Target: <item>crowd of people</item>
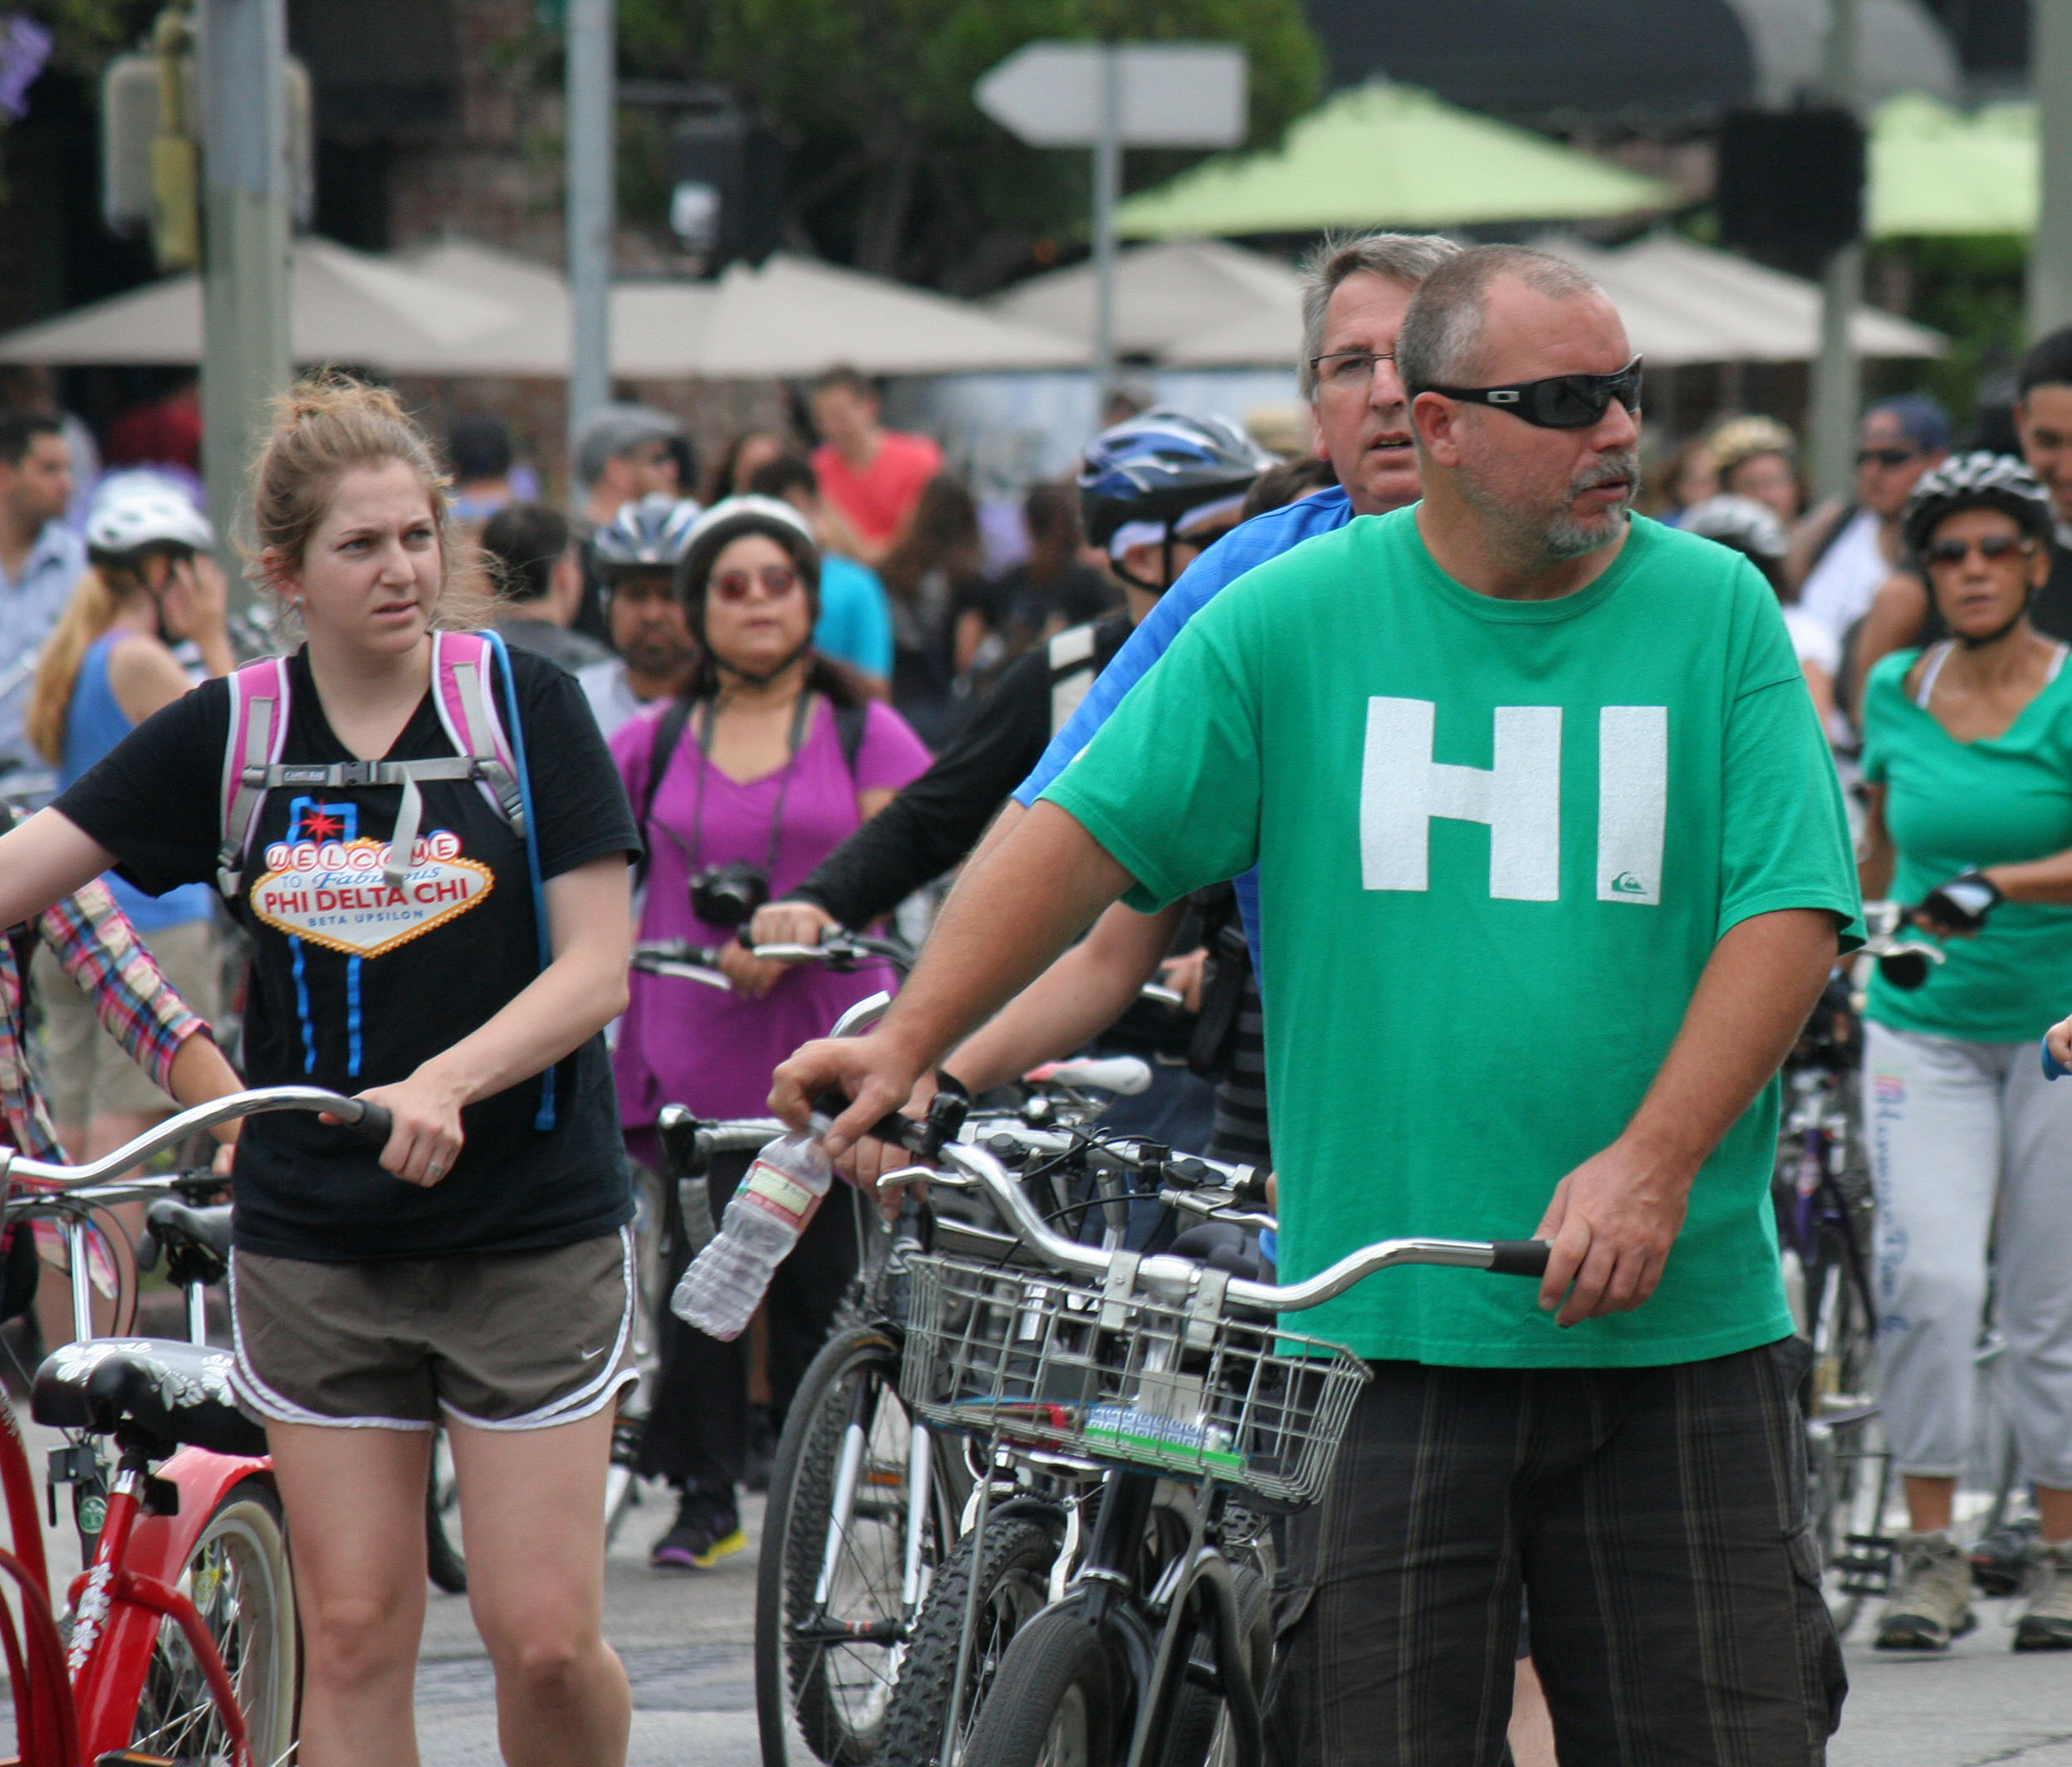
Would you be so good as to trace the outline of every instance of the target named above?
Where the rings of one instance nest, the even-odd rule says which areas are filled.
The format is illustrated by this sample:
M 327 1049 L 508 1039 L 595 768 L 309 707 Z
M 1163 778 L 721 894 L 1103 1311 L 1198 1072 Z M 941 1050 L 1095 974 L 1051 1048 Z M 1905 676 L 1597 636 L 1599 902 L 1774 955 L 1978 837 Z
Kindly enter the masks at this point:
M 989 575 L 976 502 L 931 440 L 886 430 L 869 384 L 838 370 L 807 389 L 815 438 L 746 433 L 701 477 L 681 425 L 637 404 L 601 410 L 574 448 L 568 511 L 541 498 L 496 423 L 469 418 L 437 448 L 386 391 L 321 376 L 283 399 L 237 522 L 265 618 L 240 624 L 192 492 L 162 474 L 111 475 L 76 529 L 65 425 L 38 412 L 0 417 L 0 763 L 56 795 L 0 839 L 0 921 L 34 932 L 0 950 L 0 1112 L 17 1146 L 91 1158 L 174 1108 L 248 1084 L 313 1082 L 384 1104 L 394 1128 L 378 1153 L 292 1114 L 253 1118 L 234 1148 L 236 1392 L 272 1442 L 292 1532 L 307 1655 L 302 1746 L 322 1762 L 409 1760 L 430 1432 L 448 1431 L 467 1512 L 470 1584 L 512 1762 L 622 1760 L 630 1696 L 602 1632 L 603 1487 L 619 1406 L 634 1383 L 634 1168 L 658 1169 L 662 1108 L 804 1122 L 830 1087 L 855 1100 L 825 1138 L 860 1183 L 904 1158 L 863 1132 L 944 1086 L 974 1095 L 1090 1044 L 1154 1055 L 1158 1084 L 1109 1121 L 1275 1172 L 1284 1280 L 1398 1233 L 1550 1241 L 1536 1291 L 1433 1268 L 1361 1286 L 1319 1314 L 1371 1368 L 1326 1500 L 1289 1524 L 1273 1725 L 1289 1761 L 1373 1760 L 1375 1737 L 1416 1738 L 1406 1759 L 1629 1760 L 1820 1760 L 1847 1687 L 1805 1520 L 1798 1393 L 1807 1368 L 1770 1219 L 1778 1064 L 1863 929 L 1861 900 L 1890 898 L 1943 950 L 1921 987 L 1869 986 L 1862 1118 L 1874 1182 L 1883 1414 L 1908 1518 L 1876 1643 L 1934 1650 L 1974 1623 L 1955 1498 L 1972 1427 L 1972 1352 L 1991 1290 L 2035 1523 L 2016 1648 L 2072 1649 L 2072 1284 L 2064 1280 L 2072 1087 L 2053 1089 L 2035 1056 L 2072 990 L 2072 330 L 2040 340 L 2021 364 L 2011 452 L 1965 444 L 1923 394 L 1869 406 L 1851 496 L 1808 508 L 1792 432 L 1769 416 L 1729 415 L 1641 472 L 1642 366 L 1602 290 L 1556 257 L 1390 233 L 1329 243 L 1306 263 L 1301 378 L 1315 448 L 1284 461 L 1221 417 L 1129 411 L 1088 443 L 1075 482 L 1028 490 L 1026 558 Z M 701 1571 L 744 1547 L 739 1499 L 854 1270 L 855 1197 L 818 1213 L 738 1343 L 663 1319 L 637 1467 L 678 1494 L 654 1564 Z M 869 928 L 955 874 L 918 967 L 873 1036 L 815 1040 L 891 972 L 767 962 L 750 947 Z M 746 1158 L 716 1167 L 704 1221 L 668 1186 L 659 1244 L 669 1286 L 713 1231 Z M 727 990 L 634 972 L 636 940 L 711 947 Z M 238 1072 L 214 1044 L 233 926 L 243 972 Z M 41 1247 L 22 1233 L 0 1260 L 7 1310 L 30 1307 Z M 1151 1022 L 1131 1004 L 1162 970 L 1188 1007 Z

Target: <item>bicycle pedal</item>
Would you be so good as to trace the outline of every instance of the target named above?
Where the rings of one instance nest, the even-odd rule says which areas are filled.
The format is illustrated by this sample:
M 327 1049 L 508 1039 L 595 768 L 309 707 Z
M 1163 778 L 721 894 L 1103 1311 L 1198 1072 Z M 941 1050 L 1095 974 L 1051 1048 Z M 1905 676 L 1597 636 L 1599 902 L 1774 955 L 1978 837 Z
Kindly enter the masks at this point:
M 1890 1591 L 1893 1563 L 1897 1549 L 1897 1541 L 1890 1536 L 1845 1534 L 1845 1551 L 1836 1557 L 1833 1564 L 1840 1574 L 1840 1588 L 1844 1593 L 1863 1596 L 1883 1595 Z

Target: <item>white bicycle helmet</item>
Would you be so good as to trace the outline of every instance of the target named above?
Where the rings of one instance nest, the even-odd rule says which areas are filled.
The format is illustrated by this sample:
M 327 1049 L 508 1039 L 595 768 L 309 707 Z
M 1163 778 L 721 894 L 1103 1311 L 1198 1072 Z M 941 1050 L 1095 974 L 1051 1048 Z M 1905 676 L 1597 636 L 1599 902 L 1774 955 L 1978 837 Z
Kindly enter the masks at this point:
M 197 552 L 212 551 L 216 544 L 213 527 L 179 487 L 155 475 L 140 474 L 114 479 L 104 487 L 90 510 L 85 536 L 90 555 L 112 560 L 130 556 L 156 546 L 181 548 Z
M 1678 525 L 1683 531 L 1719 542 L 1751 556 L 1774 560 L 1782 560 L 1788 550 L 1789 536 L 1782 521 L 1771 508 L 1751 498 L 1732 494 L 1719 494 L 1700 502 L 1686 510 Z
M 2011 456 L 1978 449 L 1949 459 L 1923 475 L 1910 494 L 1902 517 L 1905 540 L 1918 556 L 1925 548 L 1938 524 L 1952 514 L 1976 507 L 1997 507 L 2010 515 L 2034 538 L 2047 545 L 2054 536 L 2055 516 L 2050 498 L 2023 462 Z

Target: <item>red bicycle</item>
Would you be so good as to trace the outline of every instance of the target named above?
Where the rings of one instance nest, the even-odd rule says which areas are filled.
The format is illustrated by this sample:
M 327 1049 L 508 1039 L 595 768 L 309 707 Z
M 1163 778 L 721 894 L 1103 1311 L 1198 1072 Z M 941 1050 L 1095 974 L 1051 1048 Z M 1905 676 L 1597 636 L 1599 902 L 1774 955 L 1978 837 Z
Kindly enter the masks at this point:
M 385 1112 L 317 1088 L 288 1086 L 245 1091 L 188 1111 L 91 1166 L 70 1168 L 0 1150 L 1 1220 L 50 1219 L 61 1225 L 70 1243 L 76 1342 L 51 1354 L 35 1375 L 30 1408 L 37 1422 L 65 1431 L 68 1446 L 51 1454 L 50 1499 L 54 1520 L 56 1485 L 69 1482 L 86 1568 L 71 1586 L 63 1617 L 55 1613 L 27 1447 L 12 1408 L 0 1398 L 0 1483 L 12 1539 L 0 1568 L 19 1596 L 20 1625 L 0 1603 L 0 1651 L 13 1696 L 17 1767 L 118 1767 L 175 1762 L 213 1767 L 274 1767 L 293 1755 L 300 1664 L 292 1582 L 282 1513 L 262 1430 L 237 1409 L 230 1394 L 231 1352 L 206 1344 L 201 1285 L 228 1255 L 226 1212 L 184 1207 L 178 1179 L 110 1181 L 197 1133 L 235 1118 L 290 1109 L 331 1114 L 369 1141 L 388 1135 Z M 150 1230 L 172 1252 L 171 1275 L 187 1287 L 190 1340 L 92 1337 L 87 1249 L 93 1215 L 111 1203 L 155 1195 Z

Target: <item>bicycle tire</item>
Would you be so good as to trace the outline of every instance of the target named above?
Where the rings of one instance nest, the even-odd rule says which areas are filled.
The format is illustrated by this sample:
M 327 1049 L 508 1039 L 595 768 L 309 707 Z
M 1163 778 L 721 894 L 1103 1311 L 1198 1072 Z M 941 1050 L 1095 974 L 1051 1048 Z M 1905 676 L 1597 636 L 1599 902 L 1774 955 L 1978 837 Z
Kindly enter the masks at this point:
M 794 1731 L 813 1756 L 831 1767 L 866 1767 L 874 1759 L 906 1645 L 902 1593 L 908 1417 L 898 1392 L 900 1346 L 878 1327 L 859 1327 L 831 1339 L 810 1366 L 794 1397 L 773 1464 L 758 1566 L 754 1654 L 758 1726 L 765 1767 L 787 1767 L 801 1759 L 792 1746 Z M 826 1552 L 840 1456 L 853 1417 L 863 1419 L 867 1447 L 851 1523 L 824 1618 L 814 1598 Z M 954 1533 L 955 1498 L 943 1453 L 932 1457 L 933 1498 L 923 1553 L 930 1569 Z M 817 1624 L 829 1635 L 800 1642 L 800 1635 Z M 878 1636 L 862 1638 L 843 1628 L 869 1627 Z
M 447 1525 L 447 1512 L 456 1506 L 457 1499 L 450 1470 L 450 1450 L 446 1450 L 447 1465 L 443 1468 L 443 1431 L 434 1432 L 431 1461 L 428 1474 L 426 1510 L 427 1574 L 431 1583 L 445 1593 L 464 1594 L 468 1588 L 466 1564 L 463 1551 L 454 1544 Z
M 1118 1679 L 1105 1642 L 1096 1627 L 1075 1608 L 1047 1608 L 1020 1630 L 1008 1647 L 991 1693 L 980 1709 L 962 1767 L 1111 1767 L 1129 1743 L 1129 1725 L 1118 1696 Z
M 1810 1517 L 1828 1574 L 1825 1585 L 1829 1611 L 1839 1634 L 1847 1634 L 1862 1609 L 1861 1573 L 1845 1565 L 1862 1554 L 1849 1541 L 1882 1538 L 1883 1511 L 1891 1476 L 1876 1400 L 1875 1322 L 1867 1308 L 1859 1260 L 1850 1258 L 1848 1246 L 1824 1244 L 1806 1274 L 1813 1363 L 1809 1377 L 1806 1431 Z
M 267 1480 L 251 1476 L 234 1486 L 210 1512 L 183 1572 L 179 1586 L 193 1603 L 223 1659 L 245 1720 L 253 1761 L 271 1763 L 288 1758 L 296 1745 L 300 1680 L 299 1638 L 291 1567 L 280 1501 Z M 229 1738 L 186 1637 L 170 1618 L 161 1620 L 140 1696 L 130 1746 L 140 1755 L 202 1762 L 228 1758 Z
M 963 1757 L 973 1714 L 982 1706 L 1012 1638 L 1047 1603 L 1049 1578 L 1058 1549 L 1049 1530 L 1036 1521 L 1012 1519 L 985 1530 L 982 1559 L 977 1533 L 967 1535 L 942 1564 L 921 1609 L 887 1716 L 879 1755 L 879 1767 L 925 1767 Z M 949 1737 L 950 1706 L 976 1559 L 979 1580 L 979 1636 L 975 1639 L 955 1736 Z

